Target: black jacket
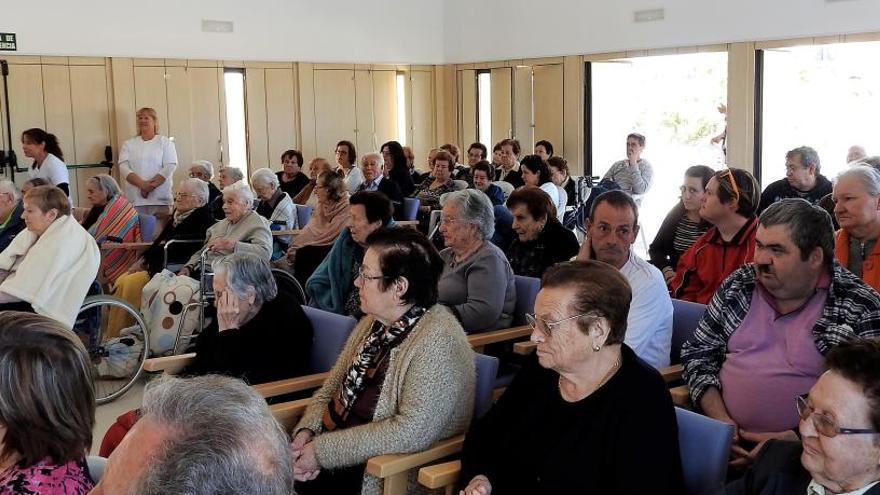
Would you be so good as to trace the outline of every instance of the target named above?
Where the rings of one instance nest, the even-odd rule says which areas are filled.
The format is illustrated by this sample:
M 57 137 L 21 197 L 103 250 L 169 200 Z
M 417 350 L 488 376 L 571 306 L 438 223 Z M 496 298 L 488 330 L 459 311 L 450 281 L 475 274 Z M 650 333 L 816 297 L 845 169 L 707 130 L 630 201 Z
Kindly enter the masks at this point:
M 791 186 L 787 179 L 780 179 L 768 185 L 761 194 L 761 199 L 759 208 L 756 214 L 759 215 L 768 207 L 772 204 L 782 199 L 791 198 L 801 198 L 806 200 L 815 205 L 826 195 L 832 193 L 833 185 L 824 175 L 817 175 L 815 188 L 807 192 L 802 192 L 797 190 Z
M 580 246 L 574 233 L 566 228 L 554 218 L 548 222 L 535 240 L 526 242 L 520 241 L 518 237 L 514 239 L 508 248 L 506 253 L 512 269 L 515 275 L 540 278 L 547 269 L 557 263 L 569 260 L 577 254 Z
M 23 202 L 19 201 L 13 210 L 6 226 L 0 232 L 0 252 L 6 249 L 18 233 L 25 229 L 26 225 L 22 217 L 23 207 Z
M 196 209 L 176 227 L 173 226 L 173 217 L 168 220 L 164 227 L 143 256 L 147 266 L 148 272 L 151 276 L 161 271 L 164 267 L 164 253 L 163 244 L 170 240 L 206 240 L 206 230 L 216 222 L 212 215 L 209 204 Z M 173 244 L 169 249 L 169 263 L 185 263 L 197 251 L 202 247 L 203 243 L 186 243 L 184 244 Z
M 511 184 L 516 188 L 523 186 L 524 184 L 521 171 L 512 169 L 505 174 L 503 169 L 499 166 L 496 170 L 495 181 L 505 181 Z
M 396 181 L 383 177 L 376 190 L 386 195 L 392 202 L 395 220 L 400 220 L 403 212 L 403 201 L 404 195 Z M 366 183 L 362 183 L 358 188 L 358 192 L 365 190 Z
M 282 180 L 283 176 L 283 172 L 276 172 L 279 182 L 281 191 L 286 192 L 293 199 L 310 181 L 308 176 L 302 172 L 297 173 L 291 181 L 285 182 Z

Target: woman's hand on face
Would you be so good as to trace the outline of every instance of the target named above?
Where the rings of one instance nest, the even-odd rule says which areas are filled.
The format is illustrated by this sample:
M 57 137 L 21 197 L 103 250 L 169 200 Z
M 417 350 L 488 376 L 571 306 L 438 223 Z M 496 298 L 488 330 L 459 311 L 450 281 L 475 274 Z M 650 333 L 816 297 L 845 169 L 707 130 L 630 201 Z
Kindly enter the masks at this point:
M 294 478 L 298 481 L 311 481 L 317 477 L 321 469 L 317 461 L 314 448 L 314 442 L 310 441 L 304 445 L 294 463 Z
M 243 322 L 243 318 L 246 312 L 240 306 L 240 300 L 230 290 L 226 290 L 217 295 L 217 303 L 218 331 L 222 331 L 235 328 L 239 328 Z
M 464 489 L 460 491 L 460 495 L 490 495 L 492 488 L 488 478 L 482 475 L 476 475 Z

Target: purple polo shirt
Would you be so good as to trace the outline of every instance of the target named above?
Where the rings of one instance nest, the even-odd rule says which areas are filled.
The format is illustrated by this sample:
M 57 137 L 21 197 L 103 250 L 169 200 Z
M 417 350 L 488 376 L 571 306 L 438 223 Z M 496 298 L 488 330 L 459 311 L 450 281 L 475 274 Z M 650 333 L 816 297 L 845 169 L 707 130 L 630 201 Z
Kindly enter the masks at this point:
M 817 349 L 811 331 L 823 311 L 830 284 L 830 274 L 825 273 L 820 278 L 813 296 L 798 309 L 783 316 L 778 310 L 773 297 L 757 281 L 748 313 L 742 323 L 729 339 L 726 357 L 720 372 L 723 399 L 730 416 L 741 428 L 753 432 L 776 432 L 797 428 L 799 421 L 795 405 L 795 396 L 808 392 L 822 372 L 824 359 Z

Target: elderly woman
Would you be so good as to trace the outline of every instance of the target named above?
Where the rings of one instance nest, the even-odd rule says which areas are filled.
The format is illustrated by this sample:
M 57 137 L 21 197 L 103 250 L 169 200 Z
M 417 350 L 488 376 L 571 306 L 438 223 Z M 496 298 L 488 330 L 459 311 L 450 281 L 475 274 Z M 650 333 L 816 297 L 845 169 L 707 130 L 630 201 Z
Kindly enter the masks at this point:
M 125 181 L 125 196 L 137 209 L 139 213 L 157 215 L 167 215 L 172 201 L 172 176 L 178 164 L 178 159 L 174 142 L 166 136 L 159 134 L 159 125 L 157 113 L 154 109 L 146 107 L 138 110 L 136 114 L 137 136 L 127 140 L 123 143 L 118 160 L 120 176 Z
M 834 186 L 832 196 L 835 204 L 834 214 L 841 228 L 838 232 L 835 244 L 835 256 L 842 264 L 876 290 L 880 290 L 880 247 L 877 242 L 880 231 L 880 173 L 872 167 L 864 165 L 857 165 L 840 174 Z
M 61 324 L 43 316 L 12 311 L 0 313 L 0 398 L 0 469 L 0 494 L 86 495 L 93 486 L 85 457 L 91 446 L 95 415 L 95 396 L 92 383 L 92 366 L 89 355 L 80 340 Z
M 383 156 L 387 178 L 398 184 L 404 197 L 411 197 L 415 190 L 415 186 L 407 164 L 407 160 L 401 144 L 396 141 L 390 141 L 383 144 L 380 149 Z
M 22 217 L 23 209 L 23 204 L 21 200 L 23 195 L 12 181 L 5 179 L 0 179 L 0 252 L 6 249 L 12 241 L 25 227 L 25 223 Z M 36 179 L 42 181 L 44 179 Z
M 440 253 L 445 265 L 439 284 L 439 301 L 448 307 L 461 323 L 466 332 L 473 333 L 509 327 L 512 322 L 516 298 L 514 276 L 509 263 L 503 251 L 489 241 L 494 231 L 494 221 L 493 206 L 486 195 L 478 191 L 469 189 L 450 193 L 445 198 L 440 220 L 440 231 L 447 247 Z
M 274 172 L 266 167 L 255 171 L 251 177 L 251 184 L 259 200 L 255 211 L 268 220 L 273 230 L 289 230 L 297 228 L 297 222 L 296 207 L 288 194 L 280 189 L 278 178 Z M 290 243 L 291 235 L 273 237 L 273 260 L 281 257 Z
M 32 178 L 34 179 L 29 179 L 22 184 L 21 189 L 21 194 L 23 195 L 27 193 L 31 189 L 35 187 L 47 185 L 51 185 L 46 179 L 40 178 Z
M 244 179 L 244 175 L 242 171 L 235 167 L 225 166 L 218 169 L 218 179 L 219 189 L 222 190 L 231 185 L 239 182 Z M 224 201 L 222 194 L 210 203 L 212 213 L 215 219 L 219 221 L 226 217 L 223 209 Z
M 666 385 L 656 370 L 642 361 L 623 343 L 631 297 L 630 285 L 617 269 L 600 261 L 566 262 L 548 269 L 535 303 L 535 314 L 527 316 L 532 329 L 531 340 L 537 344 L 537 358 L 527 362 L 492 409 L 472 427 L 463 445 L 461 481 L 466 495 L 498 493 L 560 493 L 603 494 L 644 493 L 677 495 L 684 493 L 678 445 L 676 414 Z
M 309 178 L 301 171 L 304 164 L 304 159 L 301 153 L 297 150 L 287 150 L 281 155 L 282 170 L 276 173 L 279 184 L 279 188 L 285 193 L 292 198 L 296 196 L 309 182 Z
M 674 277 L 679 257 L 711 226 L 699 214 L 705 194 L 707 185 L 715 171 L 708 166 L 698 165 L 689 167 L 685 172 L 684 183 L 680 188 L 681 194 L 681 200 L 667 215 L 649 248 L 650 262 L 661 270 L 667 283 Z
M 336 173 L 339 173 L 344 177 L 348 192 L 355 192 L 364 180 L 363 173 L 357 165 L 357 159 L 356 150 L 353 143 L 346 140 L 342 140 L 337 143 L 335 150 Z
M 431 176 L 432 180 L 426 180 L 421 183 L 412 196 L 420 200 L 420 210 L 421 216 L 425 216 L 435 209 L 440 209 L 440 197 L 444 194 L 455 190 L 455 185 L 451 176 L 452 172 L 455 168 L 455 162 L 453 156 L 448 152 L 440 149 L 433 157 L 430 164 L 432 172 Z
M 504 193 L 498 185 L 493 184 L 491 179 L 494 175 L 494 171 L 491 165 L 488 161 L 482 160 L 471 166 L 471 173 L 473 178 L 474 188 L 481 191 L 488 196 L 494 207 L 504 205 L 505 199 Z
M 309 162 L 309 173 L 310 181 L 293 199 L 294 203 L 309 206 L 313 208 L 317 207 L 318 203 L 318 196 L 316 192 L 318 177 L 322 174 L 333 170 L 330 164 L 326 159 L 318 157 Z
M 211 181 L 214 175 L 214 168 L 212 163 L 207 160 L 195 160 L 192 164 L 189 170 L 189 177 L 200 179 L 207 183 L 209 192 L 208 203 L 212 202 L 221 195 L 220 189 Z
M 107 241 L 127 243 L 141 241 L 139 214 L 132 204 L 121 194 L 117 182 L 108 174 L 99 174 L 89 179 L 86 183 L 87 200 L 91 206 L 85 215 L 81 225 L 98 241 L 99 245 Z M 130 267 L 137 257 L 137 251 L 118 248 L 103 251 L 101 265 L 97 279 L 103 284 L 111 284 Z
M 571 175 L 567 161 L 562 156 L 551 156 L 545 160 L 551 173 L 551 178 L 552 182 L 566 193 L 566 206 L 575 206 L 577 199 L 577 183 Z
M 214 273 L 213 286 L 216 297 L 217 321 L 199 334 L 196 343 L 196 361 L 185 370 L 189 374 L 221 374 L 239 377 L 252 384 L 278 380 L 306 374 L 312 347 L 313 328 L 297 300 L 296 291 L 292 284 L 275 280 L 266 260 L 252 254 L 236 253 L 216 259 L 211 265 Z
M 293 267 L 293 273 L 301 283 L 305 284 L 308 279 L 331 249 L 334 242 L 348 222 L 350 216 L 348 195 L 345 190 L 345 184 L 341 175 L 331 171 L 322 173 L 318 178 L 315 192 L 318 198 L 318 204 L 309 221 L 300 234 L 295 236 L 287 252 L 287 263 Z
M 580 246 L 574 233 L 563 226 L 556 217 L 556 210 L 549 197 L 541 190 L 532 186 L 524 186 L 511 194 L 507 204 L 513 218 L 512 226 L 517 236 L 506 251 L 514 274 L 524 276 L 540 278 L 547 269 L 557 263 L 570 260 L 577 255 Z
M 180 271 L 179 275 L 189 275 L 195 278 L 198 274 L 201 255 L 206 252 L 206 260 L 209 265 L 216 259 L 224 255 L 235 253 L 251 253 L 268 262 L 271 256 L 272 238 L 268 221 L 251 209 L 254 198 L 252 191 L 247 185 L 240 181 L 224 188 L 223 193 L 225 219 L 218 222 L 207 230 L 205 244 L 189 260 Z
M 435 249 L 423 235 L 411 229 L 379 229 L 366 239 L 367 250 L 357 279 L 361 308 L 366 315 L 354 329 L 329 376 L 315 395 L 295 430 L 292 444 L 297 493 L 368 494 L 381 494 L 381 481 L 363 473 L 368 458 L 383 454 L 416 452 L 462 431 L 469 422 L 473 405 L 474 382 L 474 356 L 460 325 L 449 311 L 437 302 L 437 283 L 444 265 Z
M 558 218 L 560 222 L 563 220 L 567 199 L 567 193 L 553 182 L 551 173 L 547 164 L 538 155 L 527 155 L 522 159 L 520 168 L 523 180 L 526 186 L 531 186 L 538 187 L 548 195 L 556 209 Z
M 0 256 L 0 310 L 16 310 L 33 311 L 61 322 L 68 328 L 72 328 L 83 301 L 98 272 L 101 256 L 94 238 L 80 226 L 70 214 L 70 207 L 67 197 L 61 189 L 53 186 L 41 186 L 31 189 L 23 199 L 26 230 L 18 234 Z

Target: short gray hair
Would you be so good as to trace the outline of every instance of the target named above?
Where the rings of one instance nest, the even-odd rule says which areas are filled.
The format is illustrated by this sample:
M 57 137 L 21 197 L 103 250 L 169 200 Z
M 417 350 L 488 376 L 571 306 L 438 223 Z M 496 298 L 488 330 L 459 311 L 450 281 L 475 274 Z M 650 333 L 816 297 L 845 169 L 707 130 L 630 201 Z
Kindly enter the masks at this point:
M 255 186 L 259 184 L 277 189 L 279 187 L 280 183 L 275 172 L 268 168 L 259 168 L 251 176 L 250 180 L 252 185 Z
M 232 178 L 233 178 L 235 182 L 240 181 L 244 179 L 244 174 L 241 169 L 235 167 L 229 166 L 223 166 L 217 171 Z
M 867 194 L 873 197 L 880 197 L 880 173 L 876 169 L 869 165 L 859 164 L 843 171 L 837 177 L 836 182 L 848 177 L 853 177 L 858 179 L 862 184 Z
M 143 495 L 155 495 L 169 493 L 185 493 L 191 495 L 209 495 L 221 493 L 264 495 L 287 495 L 292 493 L 293 473 L 287 435 L 271 414 L 264 398 L 245 382 L 231 377 L 211 375 L 183 379 L 165 375 L 148 384 L 144 393 L 142 418 L 168 427 L 172 433 L 151 458 L 142 479 L 138 481 L 136 492 Z
M 251 205 L 254 203 L 254 194 L 250 187 L 243 182 L 239 180 L 223 189 L 223 195 L 234 194 L 238 196 L 239 200 Z
M 182 181 L 180 186 L 181 188 L 186 187 L 195 195 L 199 202 L 199 206 L 203 206 L 208 202 L 209 196 L 209 190 L 208 183 L 198 178 L 187 178 Z
M 12 195 L 14 200 L 16 203 L 21 200 L 21 192 L 17 186 L 11 181 L 7 179 L 2 179 L 0 182 L 0 193 L 8 193 Z
M 815 248 L 820 248 L 823 254 L 823 261 L 826 266 L 830 266 L 834 258 L 834 230 L 831 218 L 827 211 L 800 198 L 788 198 L 775 202 L 763 211 L 758 220 L 760 225 L 766 228 L 777 225 L 785 225 L 793 243 L 799 248 L 802 260 L 806 261 Z
M 372 158 L 376 159 L 379 166 L 380 167 L 384 168 L 384 159 L 383 155 L 379 152 L 374 151 L 366 153 L 360 157 L 360 162 L 362 166 L 364 161 L 368 158 Z
M 484 240 L 491 238 L 494 233 L 495 226 L 494 207 L 488 197 L 481 191 L 474 189 L 465 189 L 444 194 L 441 198 L 441 205 L 453 204 L 460 210 L 462 219 L 467 222 L 476 225 L 480 234 Z
M 269 266 L 262 258 L 250 253 L 234 253 L 215 260 L 212 264 L 212 268 L 215 274 L 223 272 L 226 276 L 226 283 L 229 289 L 237 296 L 243 298 L 247 296 L 249 290 L 253 290 L 255 294 L 255 304 L 259 306 L 268 301 L 272 300 L 277 296 L 278 290 L 276 282 Z
M 114 200 L 120 193 L 120 189 L 118 184 L 114 178 L 107 174 L 99 174 L 88 179 L 91 181 L 103 192 L 107 195 L 108 202 Z
M 802 146 L 791 150 L 786 153 L 786 159 L 790 159 L 794 156 L 799 156 L 801 163 L 804 168 L 809 168 L 810 165 L 815 165 L 817 175 L 819 174 L 820 168 L 820 161 L 819 156 L 816 150 L 807 146 Z
M 194 167 L 199 167 L 203 169 L 207 174 L 209 179 L 213 177 L 213 165 L 210 161 L 206 160 L 196 160 L 192 162 L 190 169 Z

